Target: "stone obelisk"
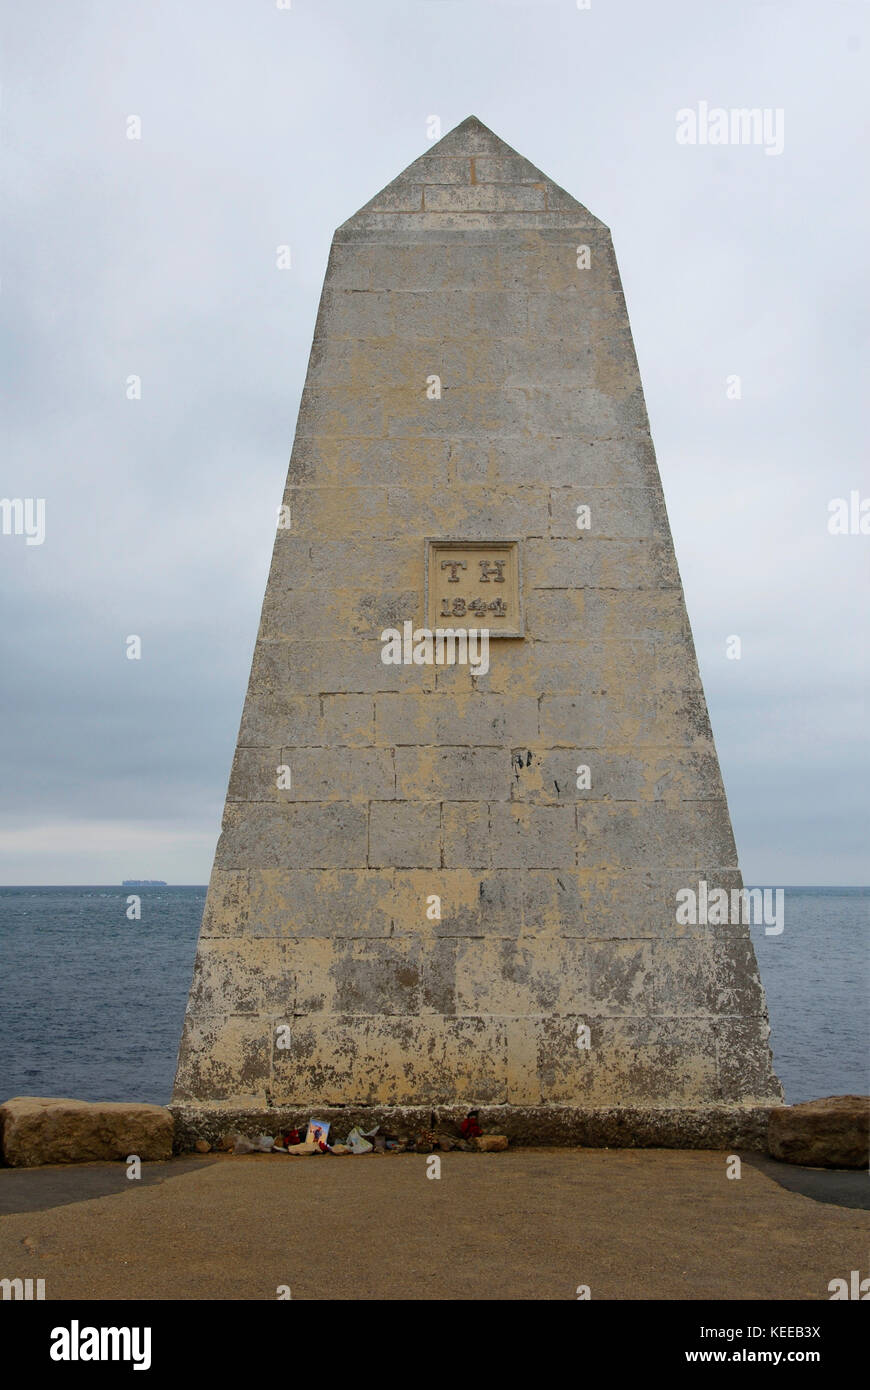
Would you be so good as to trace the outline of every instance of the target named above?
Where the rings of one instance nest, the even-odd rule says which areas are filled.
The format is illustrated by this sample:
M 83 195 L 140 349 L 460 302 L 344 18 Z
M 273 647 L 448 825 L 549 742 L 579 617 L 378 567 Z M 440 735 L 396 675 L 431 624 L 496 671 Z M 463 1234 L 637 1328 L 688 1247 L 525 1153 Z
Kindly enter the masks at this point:
M 680 893 L 741 895 L 736 851 L 668 523 L 620 279 L 608 228 L 472 116 L 450 132 L 334 234 L 185 1019 L 173 1104 L 183 1136 L 321 1115 L 406 1129 L 431 1114 L 461 1115 L 472 1105 L 517 1139 L 634 1144 L 760 1144 L 769 1107 L 782 1099 L 771 1061 L 766 1005 L 745 915 L 723 925 L 677 911 Z M 488 661 L 462 664 L 462 638 L 446 639 L 439 663 L 425 639 L 437 627 L 488 632 Z

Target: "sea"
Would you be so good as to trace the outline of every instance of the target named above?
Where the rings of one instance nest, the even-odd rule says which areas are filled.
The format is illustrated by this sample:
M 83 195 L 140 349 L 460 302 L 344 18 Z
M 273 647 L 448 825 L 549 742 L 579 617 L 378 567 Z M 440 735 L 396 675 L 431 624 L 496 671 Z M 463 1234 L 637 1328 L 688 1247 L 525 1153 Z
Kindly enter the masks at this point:
M 0 1101 L 15 1095 L 65 1096 L 88 1100 L 134 1100 L 165 1104 L 169 1100 L 206 890 L 204 886 L 96 887 L 0 887 Z M 782 935 L 766 935 L 762 926 L 751 930 L 770 1013 L 775 1066 L 789 1103 L 826 1096 L 870 1091 L 870 888 L 787 887 Z M 127 896 L 134 891 L 141 899 L 141 919 L 127 920 Z

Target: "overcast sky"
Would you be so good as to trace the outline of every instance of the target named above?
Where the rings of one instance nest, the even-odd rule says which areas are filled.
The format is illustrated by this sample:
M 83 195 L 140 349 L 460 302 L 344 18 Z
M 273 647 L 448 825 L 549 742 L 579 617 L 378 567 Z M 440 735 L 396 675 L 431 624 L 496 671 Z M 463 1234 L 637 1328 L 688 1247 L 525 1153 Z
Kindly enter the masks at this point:
M 870 26 L 862 0 L 798 3 L 596 0 L 584 11 L 572 0 L 298 0 L 198 0 L 130 5 L 54 1 L 7 11 L 0 62 L 5 224 L 1 248 L 3 439 L 0 497 L 46 498 L 45 543 L 0 534 L 0 883 L 114 883 L 127 876 L 205 883 L 211 865 L 332 230 L 428 147 L 427 118 L 438 114 L 444 132 L 474 113 L 612 228 L 682 576 L 745 878 L 769 884 L 868 884 L 868 536 L 828 534 L 830 499 L 870 495 L 866 438 L 867 97 Z M 700 104 L 783 109 L 785 148 L 677 144 L 677 111 Z M 142 661 L 126 660 L 125 638 L 142 635 Z M 277 245 L 292 245 L 292 271 L 275 268 Z M 726 637 L 742 637 L 742 659 L 726 659 Z M 141 376 L 142 400 L 125 399 L 129 375 Z M 141 118 L 141 141 L 126 138 L 128 116 Z M 740 375 L 742 399 L 726 397 L 729 375 Z

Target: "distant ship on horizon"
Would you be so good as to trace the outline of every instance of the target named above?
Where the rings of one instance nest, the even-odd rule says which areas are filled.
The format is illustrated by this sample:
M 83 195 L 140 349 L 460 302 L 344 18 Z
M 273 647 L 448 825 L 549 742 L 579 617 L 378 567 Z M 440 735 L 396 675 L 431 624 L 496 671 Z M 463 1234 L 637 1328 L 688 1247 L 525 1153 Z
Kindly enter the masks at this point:
M 166 886 L 168 886 L 168 882 L 161 880 L 123 880 L 121 886 L 125 887 Z

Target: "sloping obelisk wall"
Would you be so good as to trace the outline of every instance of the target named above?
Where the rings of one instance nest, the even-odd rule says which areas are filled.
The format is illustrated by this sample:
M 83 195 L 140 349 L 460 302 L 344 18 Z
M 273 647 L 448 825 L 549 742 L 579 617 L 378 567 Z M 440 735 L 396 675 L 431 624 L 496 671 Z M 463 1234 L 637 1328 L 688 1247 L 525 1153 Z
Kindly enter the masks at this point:
M 474 118 L 468 118 L 337 231 L 331 250 L 184 1027 L 173 1105 L 190 1132 L 220 1126 L 231 1113 L 255 1121 L 334 1108 L 412 1119 L 433 1109 L 493 1108 L 508 1132 L 604 1142 L 750 1142 L 781 1091 L 771 1069 L 766 1007 L 747 926 L 677 922 L 678 890 L 740 886 L 736 852 L 666 515 L 625 304 L 608 228 Z M 489 669 L 383 662 L 383 630 L 432 624 L 491 627 Z

